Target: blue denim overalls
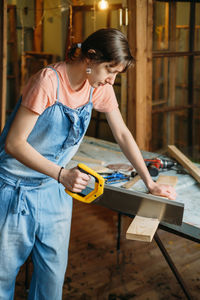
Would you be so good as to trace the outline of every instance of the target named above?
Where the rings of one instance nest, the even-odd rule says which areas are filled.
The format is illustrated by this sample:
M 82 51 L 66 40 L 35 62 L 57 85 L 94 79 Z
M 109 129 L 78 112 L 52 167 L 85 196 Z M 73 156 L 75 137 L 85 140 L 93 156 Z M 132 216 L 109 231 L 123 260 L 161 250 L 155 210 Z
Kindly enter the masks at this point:
M 28 300 L 58 300 L 62 299 L 62 289 L 68 256 L 68 248 L 70 232 L 72 207 L 72 199 L 65 193 L 63 185 L 57 183 L 57 181 L 45 175 L 35 171 L 25 166 L 5 152 L 4 147 L 7 134 L 13 119 L 21 103 L 21 98 L 6 125 L 0 137 L 0 300 L 10 300 L 14 298 L 15 279 L 20 267 L 32 252 L 32 259 L 34 264 L 34 268 Z M 57 72 L 52 68 L 55 72 L 58 80 L 57 97 L 55 104 L 45 110 L 39 117 L 33 129 L 28 138 L 28 142 L 39 152 L 50 160 L 61 166 L 65 166 L 73 156 L 77 150 L 86 131 L 90 121 L 92 106 L 92 96 L 93 88 L 90 89 L 89 102 L 85 105 L 77 109 L 72 109 L 64 105 L 59 102 L 59 78 Z

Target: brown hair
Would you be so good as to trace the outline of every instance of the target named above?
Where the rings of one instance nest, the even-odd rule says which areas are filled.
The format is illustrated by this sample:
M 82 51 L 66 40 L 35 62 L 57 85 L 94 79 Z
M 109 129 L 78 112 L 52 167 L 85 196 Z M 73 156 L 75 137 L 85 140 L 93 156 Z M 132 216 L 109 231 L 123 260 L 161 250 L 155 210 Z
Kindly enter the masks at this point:
M 73 44 L 69 50 L 67 55 L 68 59 L 72 61 L 78 59 L 84 60 L 82 59 L 88 58 L 93 61 L 97 63 L 112 62 L 114 66 L 122 63 L 125 66 L 124 71 L 133 63 L 134 63 L 134 59 L 131 54 L 130 51 L 127 39 L 122 32 L 116 29 L 112 28 L 102 29 L 98 30 L 87 37 L 81 45 L 81 49 L 79 49 L 79 54 L 77 50 L 80 44 Z M 96 51 L 88 51 L 92 49 Z

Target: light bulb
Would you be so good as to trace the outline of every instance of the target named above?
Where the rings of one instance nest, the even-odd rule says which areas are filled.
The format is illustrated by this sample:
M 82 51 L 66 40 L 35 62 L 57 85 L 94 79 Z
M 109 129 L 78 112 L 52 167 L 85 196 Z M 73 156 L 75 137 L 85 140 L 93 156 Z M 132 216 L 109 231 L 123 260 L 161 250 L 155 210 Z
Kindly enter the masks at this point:
M 104 0 L 102 0 L 98 2 L 98 5 L 99 9 L 104 10 L 108 8 L 108 1 Z

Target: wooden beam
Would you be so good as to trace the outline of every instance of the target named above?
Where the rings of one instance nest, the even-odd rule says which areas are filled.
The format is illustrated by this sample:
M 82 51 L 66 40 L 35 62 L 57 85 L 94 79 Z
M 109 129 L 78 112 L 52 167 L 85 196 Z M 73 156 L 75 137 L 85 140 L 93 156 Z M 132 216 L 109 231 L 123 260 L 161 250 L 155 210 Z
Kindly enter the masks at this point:
M 73 0 L 73 10 L 76 11 L 83 11 L 81 12 L 87 11 L 85 12 L 92 11 L 94 9 L 94 5 L 76 5 Z M 120 4 L 111 4 L 110 2 L 109 6 L 109 10 L 112 10 L 110 11 L 119 9 L 123 6 Z M 98 5 L 95 5 L 95 10 L 100 11 L 101 11 L 98 7 Z
M 135 240 L 147 242 L 151 242 L 155 233 L 157 229 L 159 224 L 159 220 L 158 219 L 139 217 L 141 216 L 136 216 L 130 225 L 126 233 L 126 238 L 131 240 Z
M 15 93 L 13 94 L 12 107 L 10 107 L 11 111 L 13 106 L 13 109 L 15 104 L 18 100 L 20 87 L 20 83 L 19 64 L 18 57 L 17 36 L 17 32 L 16 27 L 17 27 L 16 23 L 17 23 L 16 9 L 16 5 L 9 5 L 8 3 L 7 8 L 7 20 L 9 31 L 8 39 L 7 42 L 7 46 L 8 48 L 7 53 L 11 53 L 12 54 L 9 60 L 9 65 L 13 67 L 10 69 L 12 69 L 11 74 L 9 71 L 9 75 L 7 75 L 7 83 L 10 78 L 12 78 Z M 11 77 L 9 77 L 10 74 Z
M 146 147 L 146 139 L 147 117 L 147 109 L 146 100 L 147 88 L 146 84 L 147 80 L 147 1 L 136 0 L 136 47 L 137 47 L 136 58 L 137 63 L 136 64 L 136 140 L 139 146 L 143 150 L 148 150 Z
M 128 189 L 130 188 L 142 178 L 138 175 L 135 176 L 135 177 L 127 182 L 120 187 L 122 187 Z
M 200 51 L 195 51 L 191 52 L 187 51 L 176 51 L 178 52 L 172 51 L 164 51 L 160 52 L 156 51 L 151 52 L 153 53 L 153 58 L 166 57 L 173 57 L 190 56 L 200 56 Z
M 43 0 L 35 0 L 35 22 L 34 39 L 34 50 L 38 52 L 41 52 L 43 49 L 43 44 L 42 46 L 43 38 L 43 28 L 42 24 L 43 8 Z
M 7 1 L 5 0 L 0 0 L 0 8 L 1 6 L 0 13 L 0 71 L 0 121 L 0 130 L 1 132 L 3 128 L 5 123 L 6 117 L 6 90 L 7 70 Z
M 128 1 L 128 5 L 130 17 L 129 20 L 133 19 L 134 21 L 130 22 L 129 27 L 129 34 L 128 36 L 131 49 L 133 49 L 133 56 L 135 53 L 136 63 L 136 68 L 129 71 L 128 76 L 129 76 L 128 83 L 128 109 L 127 124 L 130 130 L 136 138 L 136 141 L 140 148 L 144 150 L 150 150 L 151 134 L 152 130 L 151 125 L 152 90 L 152 38 L 153 22 L 152 18 L 153 2 L 152 0 L 136 0 L 132 1 Z
M 79 42 L 79 43 L 83 41 L 83 11 L 81 10 L 74 10 L 74 6 L 72 9 L 73 9 L 72 23 L 73 23 L 72 27 L 73 43 L 75 43 Z
M 176 92 L 176 70 L 177 68 L 176 64 L 177 60 L 174 56 L 170 59 L 169 70 L 169 79 L 170 77 L 169 84 L 169 97 L 168 106 L 175 106 L 176 100 L 175 102 Z M 170 28 L 171 36 L 169 45 L 170 51 L 176 51 L 176 3 L 171 3 L 170 6 L 171 13 L 170 24 Z M 175 140 L 175 117 L 174 113 L 170 113 L 172 114 L 168 114 L 167 119 L 168 129 L 166 133 L 164 134 L 168 135 L 168 140 L 167 138 L 166 144 L 174 144 Z
M 140 241 L 147 242 L 151 242 L 156 231 L 159 225 L 160 221 L 158 218 L 151 218 L 141 217 L 136 215 L 132 222 L 131 223 L 126 233 L 126 237 L 127 239 Z M 176 176 L 168 176 L 162 175 L 158 178 L 157 182 L 161 184 L 166 184 L 170 185 L 174 187 L 176 185 L 177 181 L 178 180 Z
M 168 145 L 168 153 L 180 163 L 200 184 L 200 169 L 185 156 L 180 150 L 175 147 L 177 146 L 172 145 Z
M 178 179 L 177 176 L 170 176 L 164 175 L 160 175 L 157 181 L 158 182 L 156 183 L 169 185 L 175 187 L 177 183 Z
M 136 66 L 132 66 L 132 67 L 128 69 L 127 75 L 127 118 L 126 116 L 127 125 L 129 129 L 134 136 L 135 138 L 136 128 Z M 127 35 L 130 48 L 132 54 L 136 59 L 136 1 L 129 0 L 127 1 L 128 7 L 128 17 L 129 21 L 128 26 L 128 31 Z
M 72 159 L 73 160 L 80 162 L 92 163 L 102 165 L 106 164 L 105 163 L 104 161 L 99 160 L 88 157 L 79 156 L 75 155 Z
M 128 101 L 127 96 L 127 88 L 128 82 L 127 80 L 128 76 L 126 71 L 125 73 L 121 74 L 121 94 L 120 109 L 122 116 L 125 122 L 126 124 L 127 122 L 127 105 Z M 122 4 L 121 8 L 117 9 L 120 11 L 121 10 L 122 15 L 122 19 L 121 30 L 127 38 L 128 32 L 128 13 L 127 2 L 126 0 L 122 0 Z M 109 11 L 111 11 L 110 9 Z

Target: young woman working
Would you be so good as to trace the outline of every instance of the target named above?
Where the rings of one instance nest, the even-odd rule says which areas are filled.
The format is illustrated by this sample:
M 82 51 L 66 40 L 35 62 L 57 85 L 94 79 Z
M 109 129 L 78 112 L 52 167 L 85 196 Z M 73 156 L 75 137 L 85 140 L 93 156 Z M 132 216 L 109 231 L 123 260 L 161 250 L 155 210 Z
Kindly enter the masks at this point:
M 130 132 L 126 126 L 121 116 L 112 86 L 118 73 L 124 72 L 133 62 L 127 40 L 119 30 L 109 28 L 99 30 L 90 35 L 82 44 L 74 45 L 69 51 L 67 61 L 57 63 L 41 70 L 31 78 L 23 91 L 22 96 L 6 125 L 0 137 L 0 300 L 13 299 L 16 276 L 20 267 L 31 253 L 34 266 L 33 274 L 29 294 L 29 299 L 62 300 L 62 289 L 67 262 L 72 206 L 72 198 L 66 194 L 64 187 L 73 192 L 82 192 L 89 180 L 89 175 L 80 172 L 78 168 L 68 169 L 63 168 L 70 160 L 76 152 L 87 129 L 90 120 L 92 108 L 105 113 L 110 127 L 117 142 L 131 163 L 135 167 L 151 193 L 155 195 L 167 196 L 170 200 L 175 198 L 175 190 L 169 186 L 159 185 L 152 180 L 146 167 L 140 152 Z

